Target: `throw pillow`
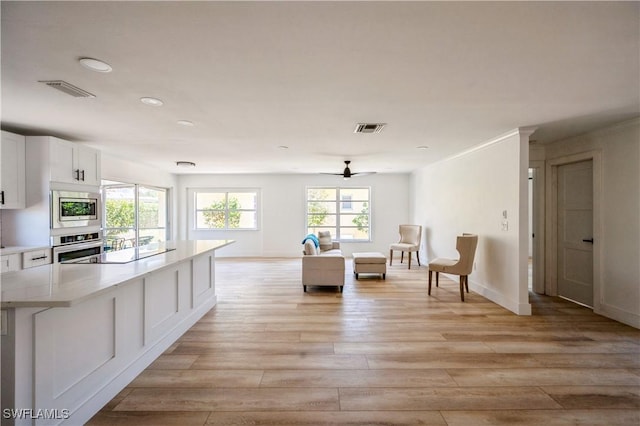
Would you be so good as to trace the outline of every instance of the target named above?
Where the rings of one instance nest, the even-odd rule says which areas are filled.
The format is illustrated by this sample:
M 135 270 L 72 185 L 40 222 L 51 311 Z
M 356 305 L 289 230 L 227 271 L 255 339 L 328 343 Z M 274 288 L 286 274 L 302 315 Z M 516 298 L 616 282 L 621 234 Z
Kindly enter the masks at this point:
M 333 248 L 332 239 L 330 231 L 320 231 L 319 230 L 318 235 L 320 250 L 323 251 L 330 250 Z

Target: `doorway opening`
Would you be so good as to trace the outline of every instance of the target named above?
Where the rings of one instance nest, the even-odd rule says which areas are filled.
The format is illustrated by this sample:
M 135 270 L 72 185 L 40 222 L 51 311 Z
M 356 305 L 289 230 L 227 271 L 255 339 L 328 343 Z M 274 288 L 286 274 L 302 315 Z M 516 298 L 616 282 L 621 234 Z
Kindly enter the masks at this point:
M 528 264 L 529 280 L 529 291 L 541 294 L 545 294 L 545 272 L 544 268 L 545 262 L 544 255 L 545 239 L 544 241 L 545 229 L 545 161 L 531 161 L 529 166 L 529 260 Z

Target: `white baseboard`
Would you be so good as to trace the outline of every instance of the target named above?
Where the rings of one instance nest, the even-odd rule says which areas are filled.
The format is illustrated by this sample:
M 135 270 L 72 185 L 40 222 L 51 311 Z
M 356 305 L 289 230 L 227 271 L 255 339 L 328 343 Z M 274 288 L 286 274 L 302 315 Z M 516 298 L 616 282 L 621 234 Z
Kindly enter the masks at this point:
M 635 328 L 640 329 L 640 315 L 630 312 L 621 309 L 611 305 L 605 303 L 601 303 L 599 309 L 596 311 L 594 308 L 594 313 L 601 315 L 628 325 Z
M 469 280 L 469 288 L 475 292 L 518 315 L 532 315 L 532 308 L 530 303 L 521 303 L 508 299 L 498 292 L 492 289 L 482 285 L 470 279 Z M 459 276 L 455 275 L 443 274 L 454 281 L 459 283 Z

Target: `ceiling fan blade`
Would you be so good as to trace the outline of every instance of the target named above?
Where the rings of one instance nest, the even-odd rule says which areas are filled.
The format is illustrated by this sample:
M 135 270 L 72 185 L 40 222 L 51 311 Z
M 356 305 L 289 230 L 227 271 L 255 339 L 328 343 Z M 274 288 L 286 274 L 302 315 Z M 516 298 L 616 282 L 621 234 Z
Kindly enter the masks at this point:
M 351 162 L 350 160 L 345 160 L 344 162 L 346 167 L 345 168 L 342 173 L 328 173 L 324 172 L 319 174 L 321 174 L 339 176 L 341 176 L 346 180 L 352 177 L 359 176 L 371 175 L 377 173 L 375 172 L 358 172 L 354 173 L 350 170 L 349 166 Z

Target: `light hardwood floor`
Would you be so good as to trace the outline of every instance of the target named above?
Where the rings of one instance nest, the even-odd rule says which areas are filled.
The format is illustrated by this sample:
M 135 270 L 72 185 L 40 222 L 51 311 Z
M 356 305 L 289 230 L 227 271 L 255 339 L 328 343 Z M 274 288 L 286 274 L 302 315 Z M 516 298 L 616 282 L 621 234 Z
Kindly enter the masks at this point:
M 348 263 L 346 285 L 342 294 L 335 288 L 310 287 L 307 293 L 302 292 L 300 259 L 218 259 L 216 266 L 218 304 L 90 421 L 88 425 L 423 425 L 640 425 L 640 331 L 592 313 L 587 309 L 556 298 L 532 295 L 533 316 L 518 316 L 472 292 L 460 302 L 458 283 L 444 279 L 427 297 L 427 268 L 397 264 L 389 267 L 386 280 L 362 274 L 357 282 Z

